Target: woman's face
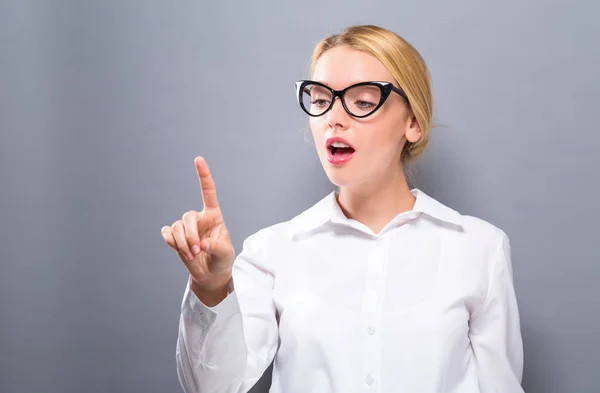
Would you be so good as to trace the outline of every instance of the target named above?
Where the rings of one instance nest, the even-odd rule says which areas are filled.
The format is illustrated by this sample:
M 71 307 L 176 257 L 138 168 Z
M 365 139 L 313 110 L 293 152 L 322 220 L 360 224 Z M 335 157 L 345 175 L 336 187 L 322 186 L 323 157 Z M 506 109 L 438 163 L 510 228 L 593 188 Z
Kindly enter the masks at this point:
M 386 179 L 390 180 L 403 173 L 400 162 L 402 148 L 407 139 L 414 143 L 420 136 L 420 131 L 412 115 L 408 116 L 407 108 L 401 95 L 392 92 L 383 105 L 376 112 L 365 118 L 355 118 L 345 111 L 340 100 L 336 99 L 332 108 L 322 116 L 310 118 L 310 126 L 320 160 L 330 181 L 339 187 L 352 187 L 367 183 L 375 184 Z M 325 52 L 316 63 L 312 79 L 337 90 L 341 90 L 356 83 L 367 81 L 381 81 L 392 82 L 398 87 L 389 71 L 378 59 L 370 54 L 341 46 L 331 49 Z M 350 160 L 343 163 L 335 163 L 331 161 L 331 151 L 327 146 L 327 140 L 333 137 L 340 137 L 347 141 L 355 150 Z M 347 105 L 352 104 L 347 96 Z

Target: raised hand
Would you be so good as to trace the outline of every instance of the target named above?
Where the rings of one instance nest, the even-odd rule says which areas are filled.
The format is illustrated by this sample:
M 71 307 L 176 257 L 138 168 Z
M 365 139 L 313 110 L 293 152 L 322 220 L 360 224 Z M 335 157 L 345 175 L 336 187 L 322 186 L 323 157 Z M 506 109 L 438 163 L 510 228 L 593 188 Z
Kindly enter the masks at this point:
M 226 287 L 231 277 L 232 268 L 235 257 L 235 252 L 218 203 L 215 184 L 210 173 L 207 162 L 200 156 L 194 160 L 199 180 L 204 207 L 203 212 L 189 211 L 182 215 L 182 219 L 176 221 L 170 226 L 165 226 L 161 229 L 161 233 L 166 243 L 174 249 L 187 268 L 193 280 L 193 287 L 202 291 L 209 292 L 215 290 L 221 290 Z

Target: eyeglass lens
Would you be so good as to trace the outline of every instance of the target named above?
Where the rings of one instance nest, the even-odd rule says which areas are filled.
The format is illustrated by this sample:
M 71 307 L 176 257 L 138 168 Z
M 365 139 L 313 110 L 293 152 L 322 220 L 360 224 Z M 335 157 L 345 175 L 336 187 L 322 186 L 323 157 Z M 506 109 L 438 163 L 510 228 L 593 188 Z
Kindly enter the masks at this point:
M 343 97 L 347 108 L 350 113 L 356 116 L 364 116 L 370 113 L 376 108 L 380 101 L 381 95 L 381 90 L 378 86 L 370 85 L 361 85 L 350 88 L 346 91 Z M 302 94 L 302 101 L 305 108 L 311 115 L 316 116 L 323 114 L 330 106 L 332 101 L 332 92 L 326 88 L 322 86 L 314 84 L 309 84 L 304 87 Z

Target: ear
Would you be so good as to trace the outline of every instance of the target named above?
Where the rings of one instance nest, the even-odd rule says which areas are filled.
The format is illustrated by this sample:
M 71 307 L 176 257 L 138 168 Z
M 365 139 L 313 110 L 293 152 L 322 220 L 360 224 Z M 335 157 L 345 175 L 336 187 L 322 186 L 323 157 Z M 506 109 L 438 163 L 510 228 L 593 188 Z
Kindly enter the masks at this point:
M 414 143 L 418 141 L 421 137 L 422 136 L 422 132 L 420 127 L 415 116 L 411 114 L 409 115 L 410 121 L 406 130 L 405 135 L 408 142 Z

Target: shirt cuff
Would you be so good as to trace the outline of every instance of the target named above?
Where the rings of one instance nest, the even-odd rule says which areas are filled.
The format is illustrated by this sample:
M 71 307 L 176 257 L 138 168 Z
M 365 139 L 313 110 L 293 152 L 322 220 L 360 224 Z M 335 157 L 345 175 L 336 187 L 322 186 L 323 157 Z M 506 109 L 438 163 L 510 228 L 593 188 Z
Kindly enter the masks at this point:
M 208 327 L 216 322 L 217 318 L 221 320 L 225 319 L 234 314 L 240 312 L 238 301 L 234 289 L 233 279 L 230 280 L 228 286 L 228 296 L 216 306 L 210 307 L 204 304 L 191 289 L 191 275 L 187 283 L 181 307 L 181 312 L 191 318 L 199 324 Z

